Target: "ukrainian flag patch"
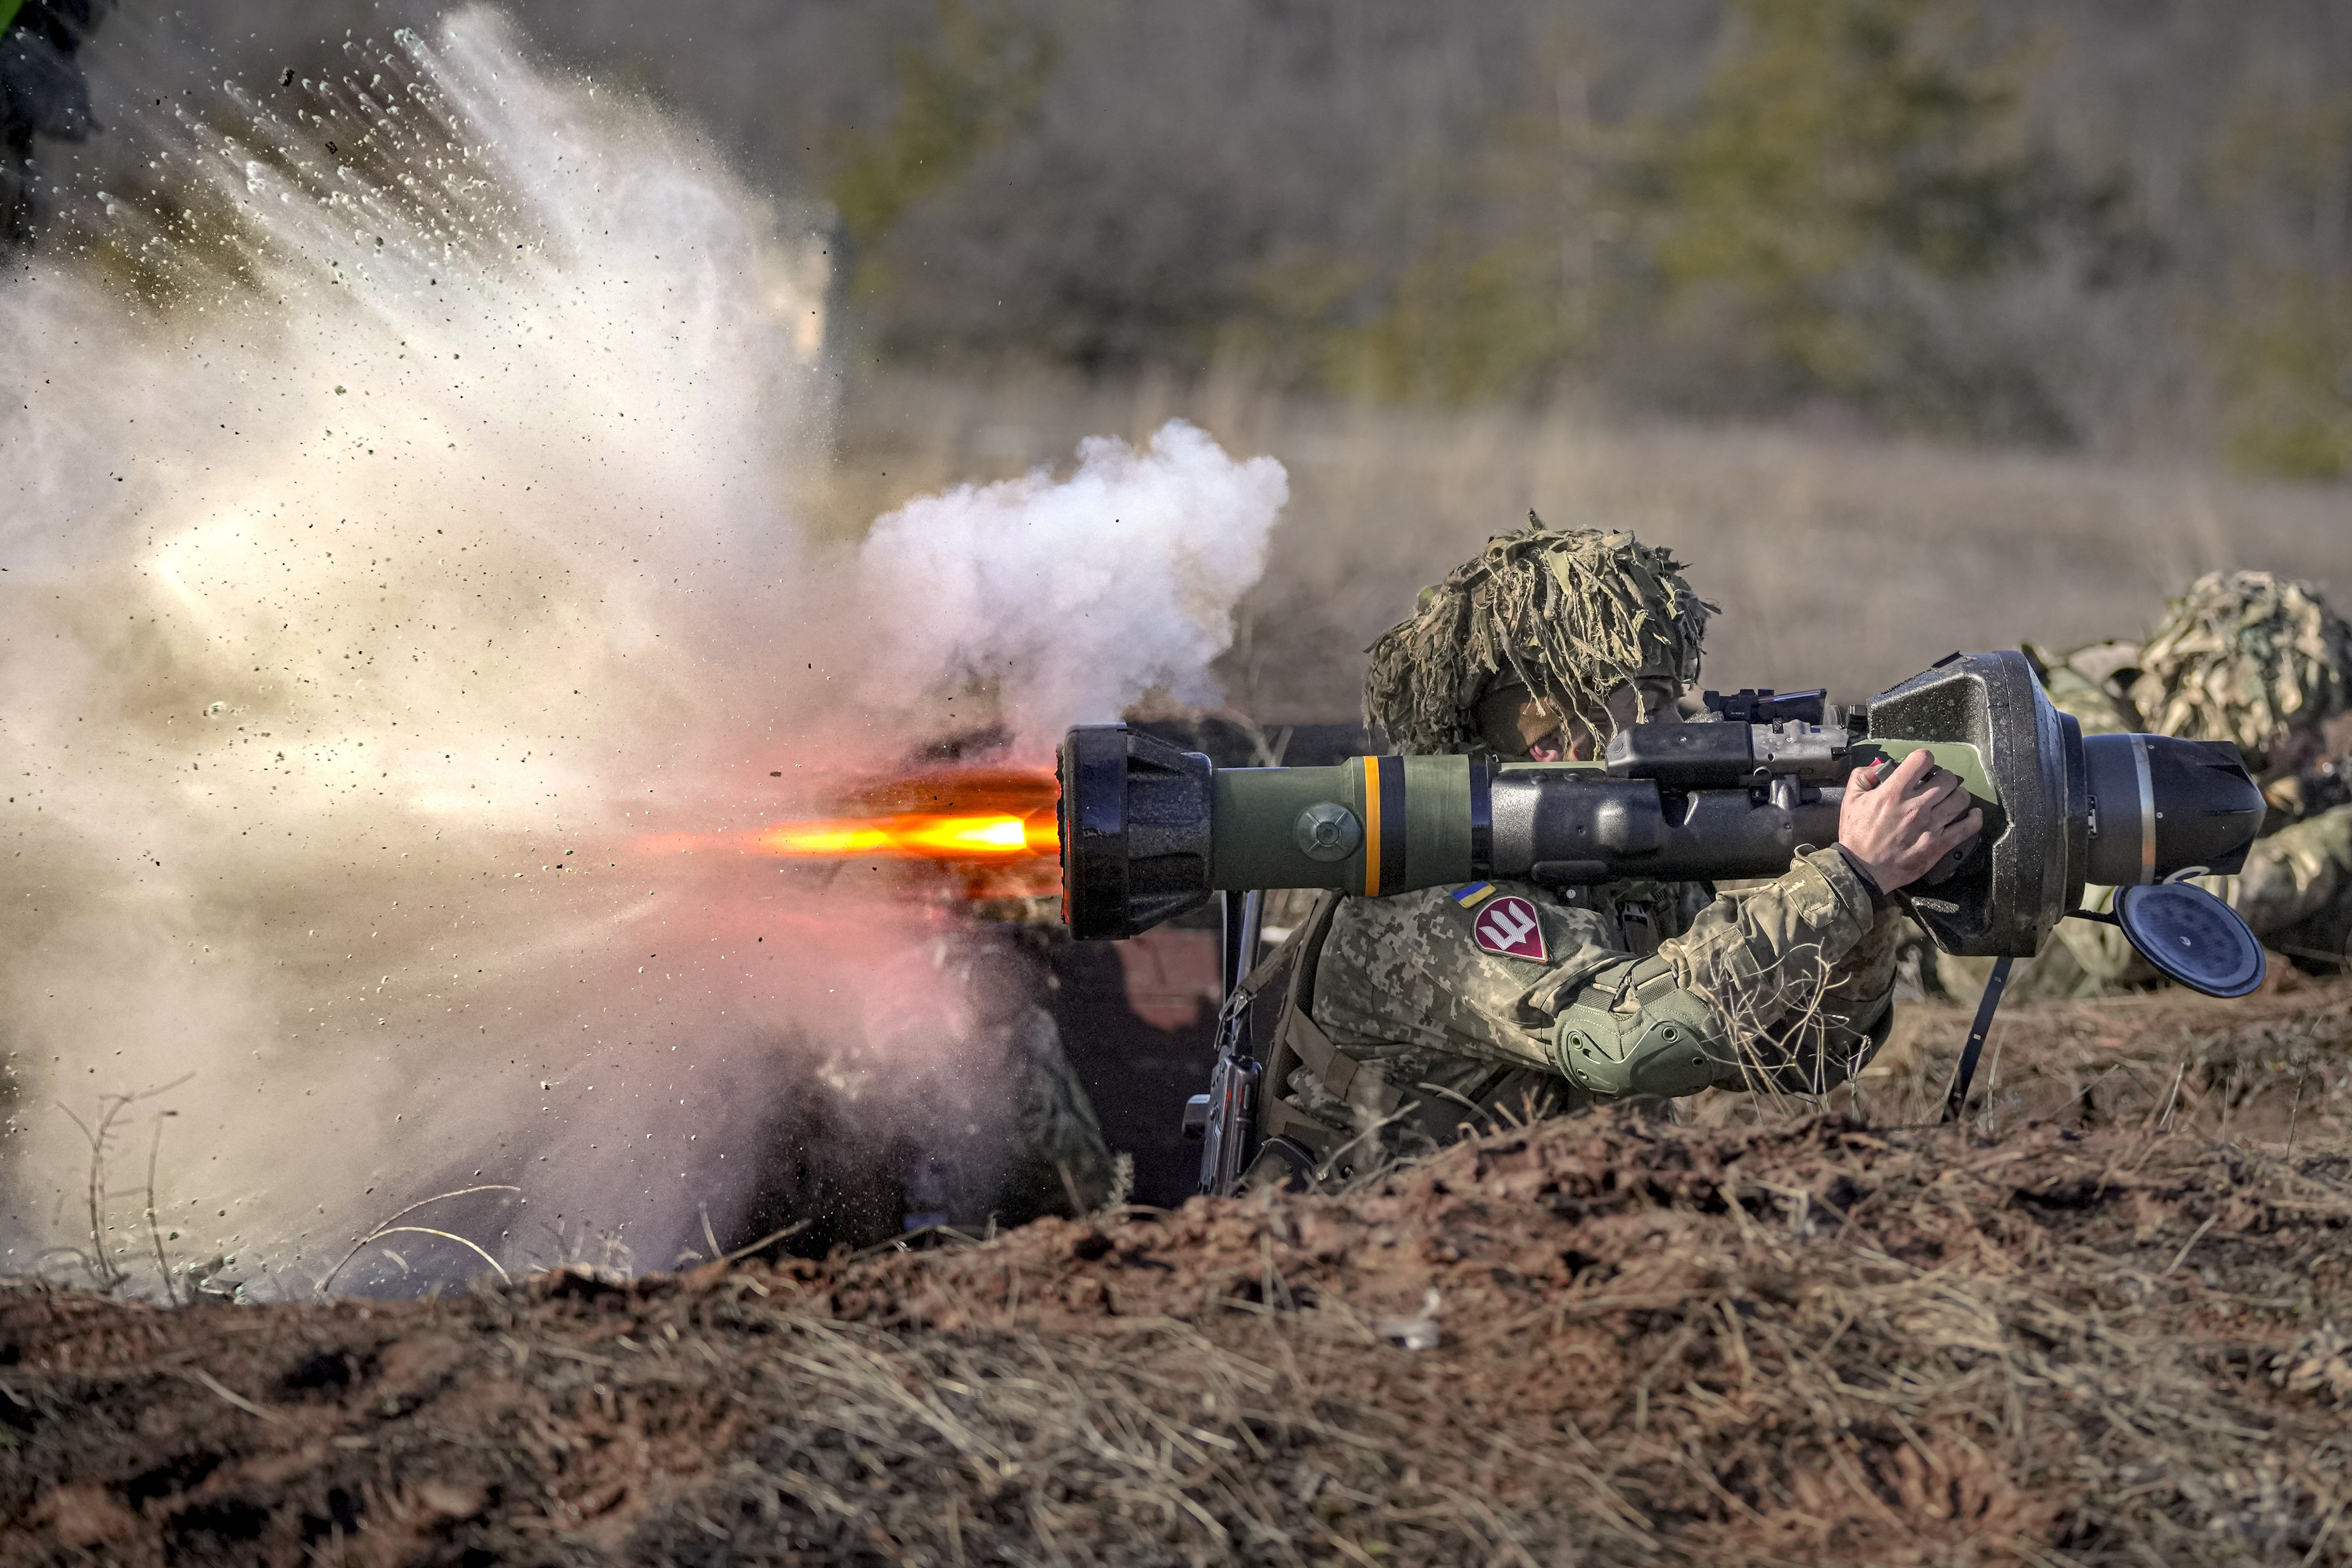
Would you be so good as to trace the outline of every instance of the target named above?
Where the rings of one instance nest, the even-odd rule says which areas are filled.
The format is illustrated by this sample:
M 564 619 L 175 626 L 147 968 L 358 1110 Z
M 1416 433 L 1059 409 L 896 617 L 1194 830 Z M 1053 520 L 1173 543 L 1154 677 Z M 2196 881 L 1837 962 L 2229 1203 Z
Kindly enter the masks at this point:
M 1452 892 L 1450 896 L 1458 906 L 1467 910 L 1475 907 L 1494 894 L 1495 889 L 1490 882 L 1480 881 L 1462 888 Z

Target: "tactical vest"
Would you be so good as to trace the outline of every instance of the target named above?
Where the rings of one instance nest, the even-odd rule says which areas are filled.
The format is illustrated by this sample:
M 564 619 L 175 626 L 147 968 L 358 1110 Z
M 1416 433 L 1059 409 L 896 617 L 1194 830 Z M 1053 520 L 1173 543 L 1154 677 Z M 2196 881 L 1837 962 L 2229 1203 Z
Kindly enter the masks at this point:
M 1318 896 L 1308 917 L 1242 983 L 1255 1011 L 1256 998 L 1277 979 L 1283 983 L 1282 1004 L 1262 1042 L 1253 1016 L 1252 1041 L 1261 1066 L 1253 1141 L 1255 1152 L 1244 1175 L 1244 1186 L 1260 1185 L 1270 1180 L 1290 1186 L 1313 1184 L 1315 1173 L 1341 1153 L 1349 1136 L 1293 1106 L 1285 1099 L 1290 1076 L 1300 1064 L 1310 1068 L 1338 1097 L 1346 1099 L 1362 1065 L 1339 1051 L 1311 1015 L 1315 981 L 1323 947 L 1343 895 L 1328 889 Z

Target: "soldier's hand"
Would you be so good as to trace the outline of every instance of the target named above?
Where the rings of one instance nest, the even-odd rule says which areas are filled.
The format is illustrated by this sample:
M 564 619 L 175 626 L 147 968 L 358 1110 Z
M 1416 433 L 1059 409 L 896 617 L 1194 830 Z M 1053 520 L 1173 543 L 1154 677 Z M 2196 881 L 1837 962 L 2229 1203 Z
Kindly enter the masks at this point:
M 1885 762 L 1855 772 L 1849 779 L 1840 812 L 1840 845 L 1864 867 L 1882 891 L 1891 893 L 1917 880 L 1947 855 L 1982 831 L 1983 818 L 1958 775 L 1937 765 L 1930 752 L 1922 747 L 1890 768 Z

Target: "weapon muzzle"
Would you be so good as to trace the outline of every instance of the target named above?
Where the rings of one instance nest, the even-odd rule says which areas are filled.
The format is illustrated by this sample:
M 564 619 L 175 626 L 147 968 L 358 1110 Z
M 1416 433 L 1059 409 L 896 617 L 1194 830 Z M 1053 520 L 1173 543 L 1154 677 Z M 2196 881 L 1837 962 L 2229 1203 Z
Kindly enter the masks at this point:
M 1129 937 L 1205 903 L 1210 889 L 1210 760 L 1121 725 L 1074 727 L 1066 736 L 1056 770 L 1062 791 L 1058 809 L 1066 923 L 1077 937 L 1108 939 Z

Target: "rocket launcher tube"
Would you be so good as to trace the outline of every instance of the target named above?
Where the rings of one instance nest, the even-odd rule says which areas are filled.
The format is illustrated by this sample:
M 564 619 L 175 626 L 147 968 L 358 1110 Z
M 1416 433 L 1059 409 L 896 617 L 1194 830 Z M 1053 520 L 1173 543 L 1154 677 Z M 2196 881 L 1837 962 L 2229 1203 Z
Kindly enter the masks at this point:
M 1472 879 L 1479 874 L 1473 821 L 1486 781 L 1466 757 L 1455 756 L 1360 757 L 1328 767 L 1223 769 L 1213 773 L 1209 867 L 1212 886 L 1222 888 L 1328 888 L 1373 897 Z
M 1667 796 L 1654 781 L 1610 779 L 1598 769 L 1523 764 L 1496 768 L 1461 756 L 1360 757 L 1328 767 L 1212 769 L 1204 889 L 1314 888 L 1379 896 L 1496 876 L 1574 885 L 1638 875 L 1669 879 L 1768 876 L 1788 868 L 1798 845 L 1833 843 L 1842 787 L 1807 790 L 1801 799 L 1755 798 L 1748 789 L 1713 790 Z
M 2085 738 L 2050 705 L 2021 654 L 1956 655 L 1852 714 L 1773 710 L 1771 723 L 1717 721 L 1635 726 L 1613 740 L 1601 763 L 1494 764 L 1460 756 L 1363 757 L 1327 768 L 1217 770 L 1203 757 L 1118 725 L 1074 728 L 1063 745 L 1062 847 L 1067 921 L 1079 939 L 1128 936 L 1202 903 L 1214 889 L 1321 888 L 1375 897 L 1494 877 L 1569 885 L 1622 879 L 1712 880 L 1777 876 L 1803 847 L 1835 843 L 1843 780 L 1853 767 L 1925 748 L 1962 778 L 1988 820 L 1980 837 L 1906 893 L 1914 914 L 1949 952 L 2030 955 L 2078 902 L 2086 879 L 2148 883 L 2192 868 L 2234 870 L 2263 819 L 2263 801 L 2231 746 L 2153 736 Z
M 1313 887 L 1373 897 L 1495 876 L 1576 885 L 1635 875 L 1684 880 L 1768 877 L 1787 869 L 1800 846 L 1834 843 L 1843 787 L 1805 785 L 1794 768 L 1774 775 L 1796 785 L 1671 790 L 1654 779 L 1612 776 L 1648 764 L 1615 754 L 1606 763 L 1492 765 L 1458 755 L 1360 757 L 1324 767 L 1213 769 L 1205 759 L 1117 725 L 1075 729 L 1065 752 L 1065 777 L 1096 778 L 1092 790 L 1066 791 L 1065 859 L 1079 868 L 1072 909 L 1093 916 L 1074 925 L 1081 936 L 1122 923 L 1107 895 L 1123 858 L 1133 895 L 1158 920 L 1196 906 L 1211 889 Z M 1993 805 L 1974 749 L 1957 744 L 1932 748 Z M 1651 726 L 1649 730 L 1715 729 L 1729 739 L 1733 726 Z M 1197 800 L 1206 805 L 1206 823 L 1190 819 Z M 1897 756 L 1911 748 L 1899 742 L 1879 749 Z
M 1329 767 L 1221 769 L 1212 772 L 1208 873 L 1212 888 L 1318 888 L 1375 897 L 1494 876 L 1568 885 L 1637 876 L 1678 879 L 1770 876 L 1787 868 L 1798 846 L 1833 843 L 1842 787 L 1755 795 L 1746 788 L 1706 790 L 1668 796 L 1655 781 L 1611 778 L 1597 767 L 1515 764 L 1497 769 L 1462 756 L 1360 757 Z

